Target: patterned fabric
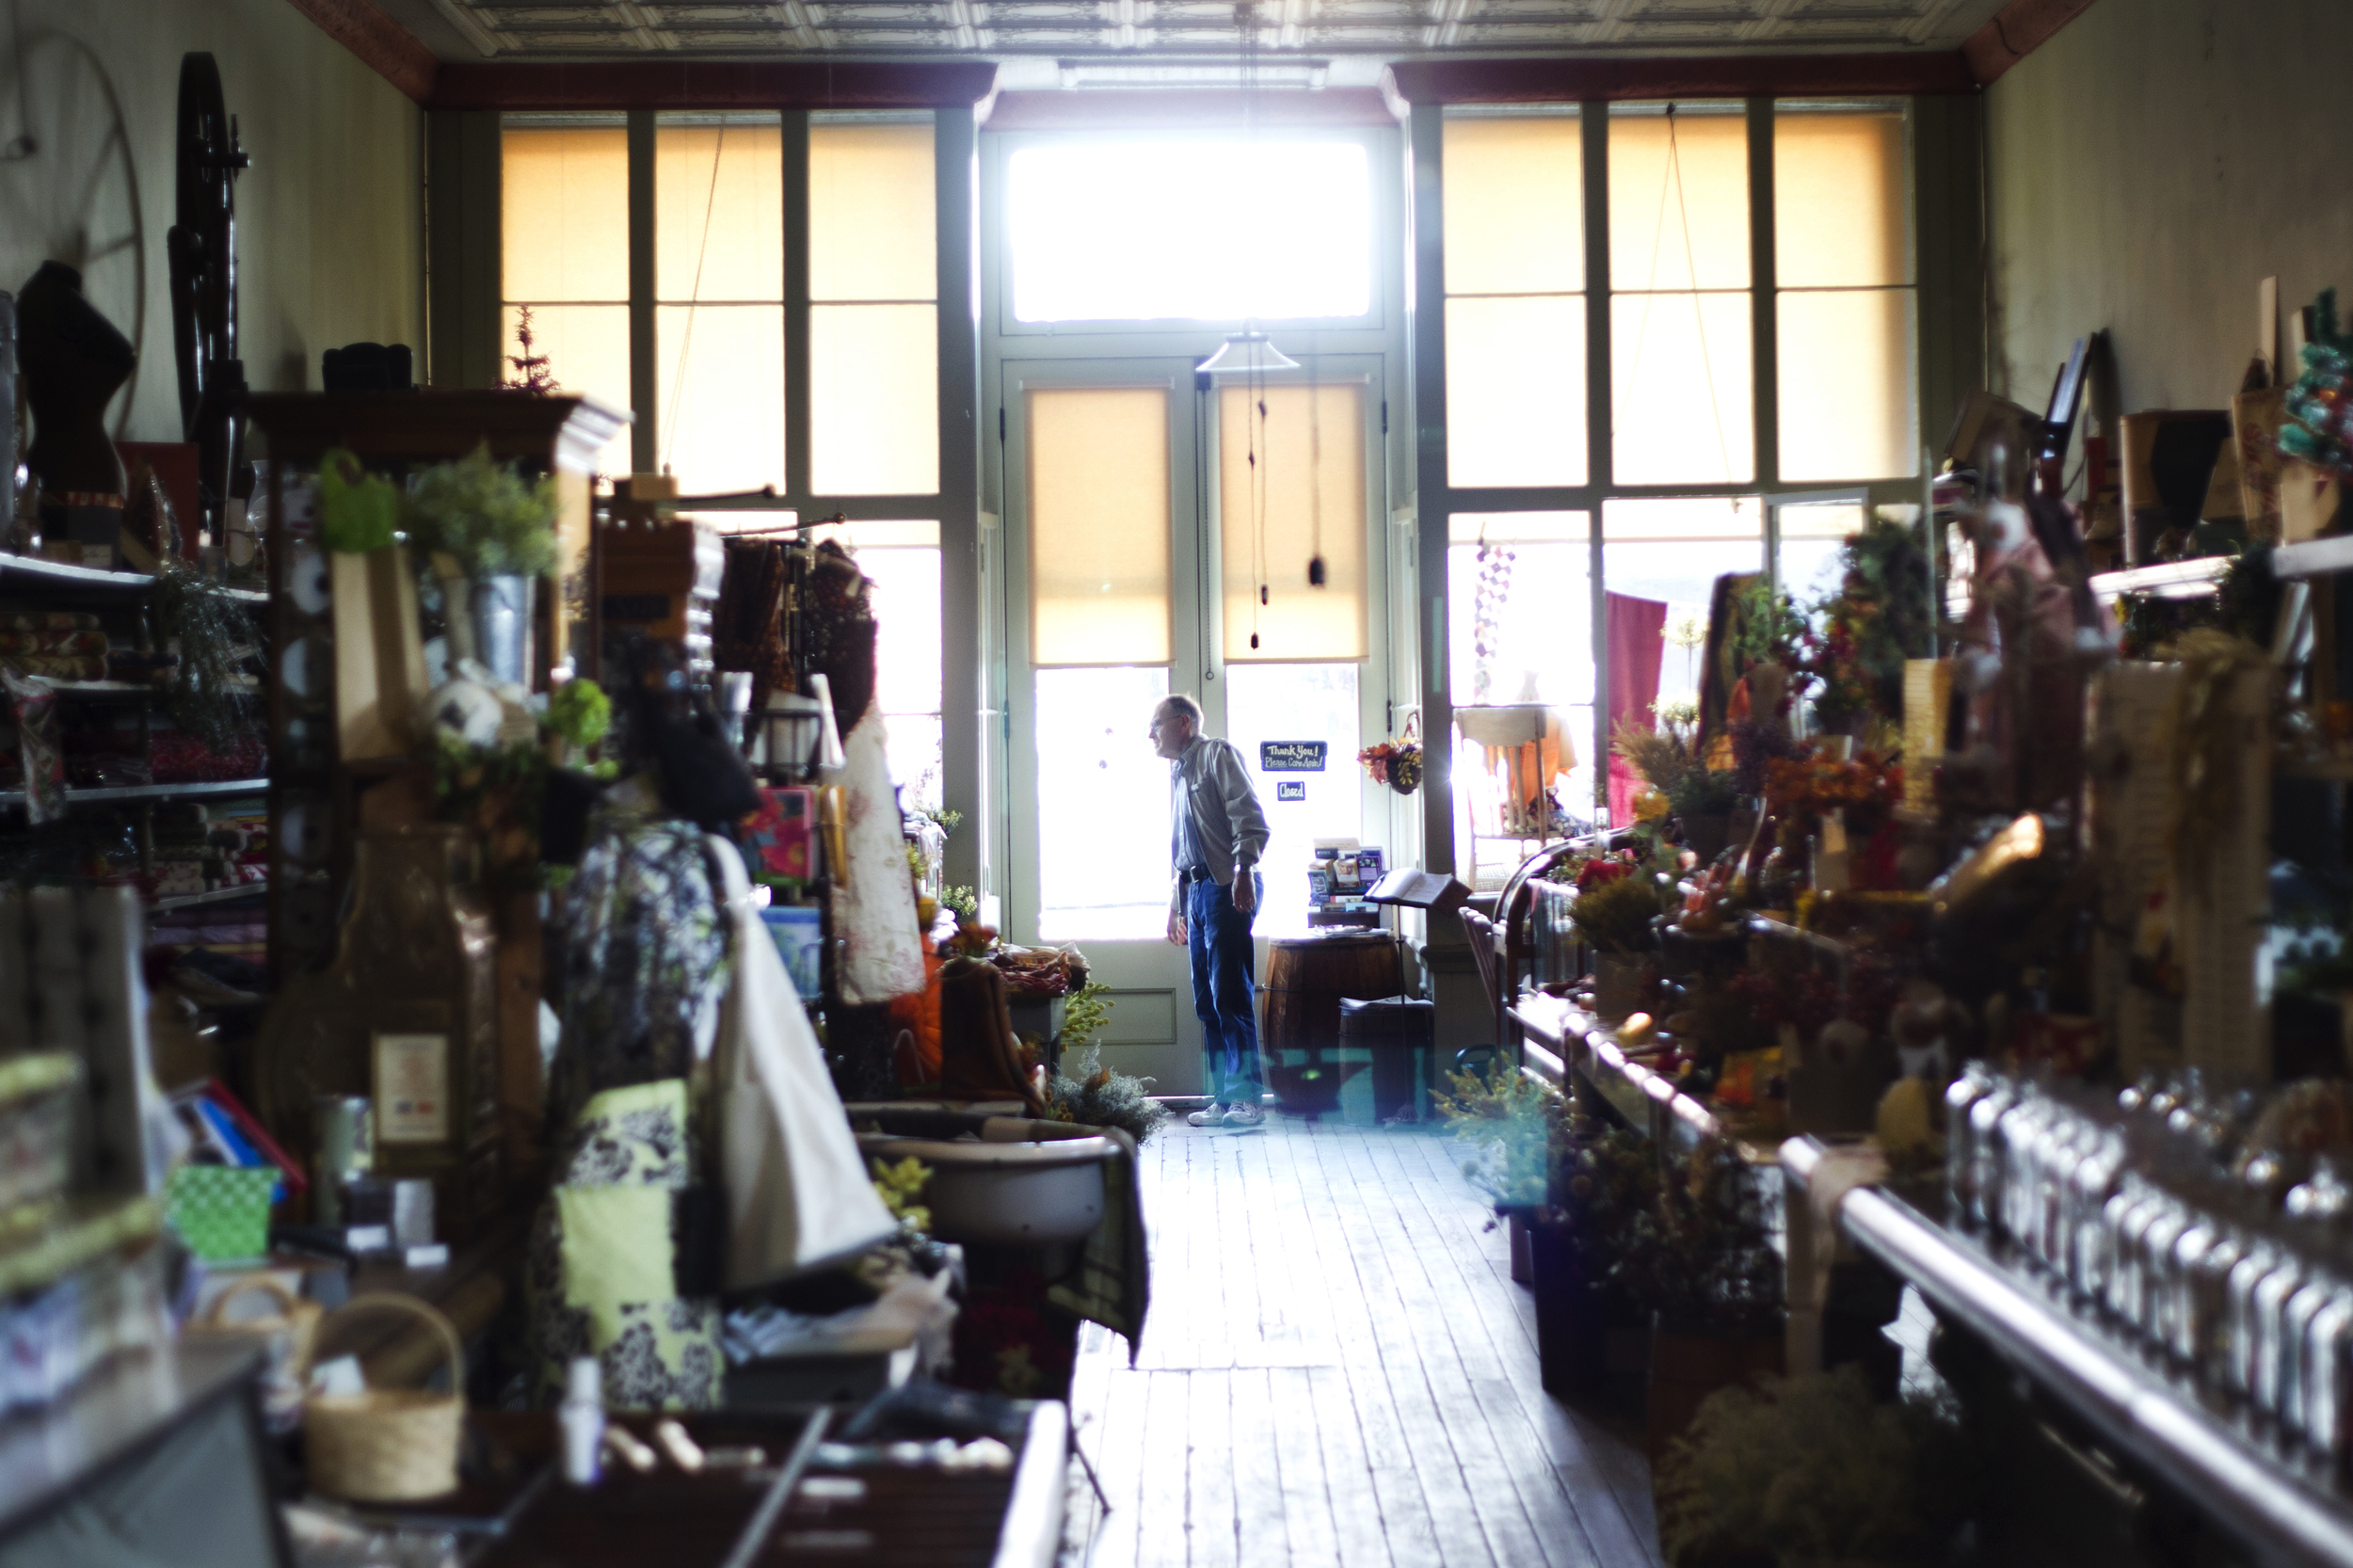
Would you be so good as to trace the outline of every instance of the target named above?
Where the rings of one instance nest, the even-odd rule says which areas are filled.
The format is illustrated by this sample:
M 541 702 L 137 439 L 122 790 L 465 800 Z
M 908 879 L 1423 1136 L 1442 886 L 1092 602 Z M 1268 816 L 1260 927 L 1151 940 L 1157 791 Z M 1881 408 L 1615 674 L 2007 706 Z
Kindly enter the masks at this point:
M 563 1030 L 550 1089 L 551 1144 L 565 1147 L 575 1118 L 594 1096 L 616 1087 L 691 1077 L 712 1050 L 728 972 L 728 941 L 699 830 L 690 824 L 629 813 L 624 808 L 602 818 L 565 899 L 566 944 Z
M 601 1366 L 606 1403 L 616 1409 L 709 1409 L 718 1402 L 724 1368 L 717 1301 L 679 1297 L 675 1289 L 673 1196 L 692 1182 L 687 1086 L 679 1079 L 605 1091 L 591 1098 L 576 1122 L 558 1184 L 538 1213 L 527 1258 L 526 1280 L 538 1400 L 550 1404 L 563 1397 L 568 1364 L 576 1357 L 594 1355 Z

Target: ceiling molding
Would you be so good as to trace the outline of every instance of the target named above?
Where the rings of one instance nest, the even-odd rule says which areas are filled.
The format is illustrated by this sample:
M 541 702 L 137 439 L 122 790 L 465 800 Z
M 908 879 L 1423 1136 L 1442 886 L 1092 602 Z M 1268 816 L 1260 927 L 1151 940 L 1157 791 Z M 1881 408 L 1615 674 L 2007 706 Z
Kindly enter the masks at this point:
M 437 110 L 854 109 L 969 107 L 991 96 L 998 71 L 992 62 L 948 59 L 936 61 L 632 61 L 529 64 L 444 64 L 427 107 Z
M 1397 96 L 1409 104 L 1460 104 L 1643 100 L 1680 97 L 1806 96 L 1961 94 L 1977 87 L 1961 56 L 1953 50 L 1894 54 L 1704 56 L 1625 58 L 1513 58 L 1402 61 L 1390 66 L 1388 75 Z
M 411 100 L 423 104 L 433 96 L 440 63 L 433 52 L 370 0 L 289 0 L 296 9 Z
M 2071 21 L 2089 8 L 2094 0 L 2011 0 L 1961 46 L 1974 77 L 1980 86 L 1989 86 L 2048 40 Z

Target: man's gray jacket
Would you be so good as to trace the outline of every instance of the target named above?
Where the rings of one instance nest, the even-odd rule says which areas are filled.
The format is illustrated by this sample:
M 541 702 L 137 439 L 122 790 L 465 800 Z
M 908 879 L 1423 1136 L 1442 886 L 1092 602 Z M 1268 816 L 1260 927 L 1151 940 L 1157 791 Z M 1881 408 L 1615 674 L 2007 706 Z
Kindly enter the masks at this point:
M 1219 886 L 1230 887 L 1236 873 L 1257 865 L 1272 832 L 1249 778 L 1243 756 L 1229 741 L 1195 736 L 1180 758 L 1172 762 L 1171 857 L 1174 872 L 1184 872 L 1182 813 L 1189 813 L 1205 861 Z M 1185 885 L 1180 875 L 1173 878 L 1172 915 L 1185 913 Z

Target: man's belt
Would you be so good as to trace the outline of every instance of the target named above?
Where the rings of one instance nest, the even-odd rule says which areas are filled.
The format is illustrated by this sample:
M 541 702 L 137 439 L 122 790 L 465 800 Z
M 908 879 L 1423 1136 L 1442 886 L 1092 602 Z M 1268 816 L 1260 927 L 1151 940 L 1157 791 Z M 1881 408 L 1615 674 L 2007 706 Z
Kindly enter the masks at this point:
M 1214 874 L 1210 868 L 1204 866 L 1182 868 L 1177 873 L 1181 881 L 1187 884 L 1196 882 L 1212 880 Z

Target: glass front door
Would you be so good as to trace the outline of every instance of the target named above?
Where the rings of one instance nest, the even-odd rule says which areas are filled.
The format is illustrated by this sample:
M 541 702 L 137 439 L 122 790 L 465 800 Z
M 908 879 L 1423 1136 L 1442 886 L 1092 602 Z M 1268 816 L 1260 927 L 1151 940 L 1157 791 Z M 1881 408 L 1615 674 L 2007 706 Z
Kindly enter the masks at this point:
M 1197 386 L 1192 359 L 1006 361 L 1002 392 L 1006 419 L 1009 864 L 1005 932 L 1012 941 L 1079 944 L 1115 1004 L 1104 1040 L 1106 1064 L 1155 1080 L 1158 1094 L 1198 1093 L 1201 1066 L 1187 954 L 1166 941 L 1170 885 L 1168 764 L 1154 755 L 1145 730 L 1155 705 L 1173 691 L 1202 703 L 1207 731 L 1241 748 L 1273 834 L 1261 864 L 1266 898 L 1256 924 L 1263 979 L 1266 940 L 1309 931 L 1309 869 L 1320 844 L 1385 842 L 1409 805 L 1367 783 L 1354 754 L 1389 723 L 1388 692 L 1377 653 L 1386 567 L 1382 552 L 1377 361 L 1326 362 L 1310 380 L 1250 389 Z

